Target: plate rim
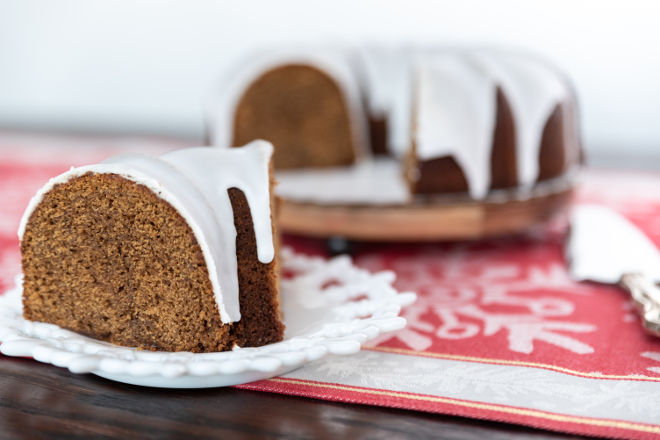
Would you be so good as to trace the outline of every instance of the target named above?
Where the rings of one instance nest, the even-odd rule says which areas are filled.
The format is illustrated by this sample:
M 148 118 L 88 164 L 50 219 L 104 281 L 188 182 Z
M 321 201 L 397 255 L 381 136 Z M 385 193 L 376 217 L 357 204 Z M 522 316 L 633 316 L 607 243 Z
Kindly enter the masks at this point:
M 406 320 L 399 315 L 402 307 L 413 302 L 417 296 L 411 292 L 398 292 L 392 285 L 396 276 L 389 271 L 371 273 L 354 265 L 350 257 L 343 256 L 327 259 L 299 254 L 284 246 L 281 250 L 283 269 L 290 265 L 307 268 L 289 282 L 309 286 L 310 278 L 317 278 L 318 285 L 325 284 L 324 276 L 344 276 L 345 283 L 353 277 L 364 285 L 370 283 L 370 294 L 383 301 L 373 303 L 374 311 L 363 317 L 332 321 L 309 333 L 290 336 L 282 341 L 260 347 L 238 348 L 230 351 L 207 353 L 141 351 L 134 348 L 117 346 L 90 338 L 54 325 L 25 320 L 20 313 L 21 275 L 17 276 L 16 285 L 0 296 L 0 352 L 6 355 L 29 357 L 41 362 L 67 368 L 74 373 L 90 373 L 115 381 L 136 385 L 167 388 L 202 388 L 234 385 L 268 378 L 291 371 L 307 363 L 331 355 L 348 355 L 358 352 L 363 344 L 385 332 L 397 330 L 406 326 Z M 359 307 L 351 304 L 349 295 L 346 302 L 334 304 L 337 310 L 343 306 L 349 310 Z M 282 280 L 282 292 L 285 296 L 287 281 Z M 364 296 L 355 292 L 354 297 Z

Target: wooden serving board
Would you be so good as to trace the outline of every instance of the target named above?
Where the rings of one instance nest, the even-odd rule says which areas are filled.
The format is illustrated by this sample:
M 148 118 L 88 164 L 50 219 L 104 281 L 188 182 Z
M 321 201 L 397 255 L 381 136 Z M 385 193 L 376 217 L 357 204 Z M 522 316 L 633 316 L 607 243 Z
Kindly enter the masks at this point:
M 349 205 L 306 203 L 287 200 L 282 201 L 280 212 L 280 227 L 285 232 L 308 236 L 324 238 L 337 236 L 352 240 L 377 241 L 428 241 L 477 239 L 520 232 L 551 219 L 565 210 L 571 202 L 573 188 L 565 188 L 554 193 L 539 195 L 524 200 L 492 201 L 460 201 L 442 200 L 383 206 L 367 205 Z

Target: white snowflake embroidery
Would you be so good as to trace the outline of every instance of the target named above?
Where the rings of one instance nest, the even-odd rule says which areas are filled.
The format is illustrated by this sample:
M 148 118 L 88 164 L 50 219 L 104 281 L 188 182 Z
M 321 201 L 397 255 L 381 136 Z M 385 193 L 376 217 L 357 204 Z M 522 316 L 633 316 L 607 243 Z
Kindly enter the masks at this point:
M 430 247 L 414 258 L 399 257 L 387 263 L 377 255 L 370 255 L 360 260 L 360 264 L 376 269 L 386 267 L 395 271 L 406 283 L 405 288 L 419 292 L 417 303 L 404 310 L 404 316 L 408 321 L 408 327 L 392 336 L 383 336 L 376 343 L 395 337 L 411 349 L 421 351 L 428 349 L 436 338 L 448 340 L 466 339 L 480 336 L 490 337 L 502 332 L 506 332 L 509 351 L 532 354 L 536 343 L 546 343 L 580 355 L 594 353 L 593 347 L 569 334 L 594 332 L 597 328 L 594 324 L 569 320 L 575 309 L 575 304 L 564 296 L 553 296 L 554 292 L 584 295 L 590 291 L 573 282 L 562 265 L 555 262 L 543 263 L 547 256 L 535 255 L 542 250 L 533 244 L 527 254 L 531 260 L 539 262 L 524 269 L 501 258 L 502 247 L 472 250 L 469 245 L 458 245 L 447 252 L 440 252 Z M 539 285 L 547 295 L 538 296 Z M 528 295 L 529 291 L 536 291 L 535 295 Z
M 649 351 L 651 352 L 644 352 L 640 354 L 640 356 L 656 361 L 660 363 L 660 352 L 653 352 Z M 651 367 L 645 368 L 649 371 L 660 374 L 660 366 L 655 366 Z

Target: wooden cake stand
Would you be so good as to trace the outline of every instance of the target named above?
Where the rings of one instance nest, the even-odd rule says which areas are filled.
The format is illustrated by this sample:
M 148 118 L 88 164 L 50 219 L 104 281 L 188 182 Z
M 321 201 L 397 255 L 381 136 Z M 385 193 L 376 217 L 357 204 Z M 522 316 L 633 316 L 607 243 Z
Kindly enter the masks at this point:
M 349 205 L 308 203 L 283 199 L 280 212 L 280 226 L 284 232 L 314 237 L 325 238 L 336 236 L 351 240 L 378 241 L 429 241 L 477 239 L 520 232 L 551 219 L 565 210 L 570 203 L 573 191 L 572 186 L 566 185 L 560 189 L 527 198 L 497 199 L 488 199 L 481 201 L 443 199 L 420 201 L 397 205 Z

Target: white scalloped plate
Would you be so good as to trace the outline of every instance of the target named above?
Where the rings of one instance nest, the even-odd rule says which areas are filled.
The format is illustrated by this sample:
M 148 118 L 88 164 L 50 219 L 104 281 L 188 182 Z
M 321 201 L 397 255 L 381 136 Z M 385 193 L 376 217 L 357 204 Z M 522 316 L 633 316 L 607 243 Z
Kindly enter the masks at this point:
M 89 338 L 60 328 L 54 325 L 27 321 L 22 318 L 20 278 L 16 287 L 0 297 L 0 352 L 9 356 L 33 357 L 35 360 L 66 368 L 75 373 L 92 373 L 111 380 L 136 385 L 167 388 L 204 388 L 234 385 L 273 377 L 293 370 L 313 360 L 319 359 L 329 354 L 346 355 L 358 352 L 362 344 L 384 332 L 398 330 L 406 325 L 405 319 L 398 316 L 402 306 L 412 303 L 415 299 L 415 293 L 398 293 L 392 286 L 395 277 L 392 272 L 370 273 L 353 265 L 349 257 L 343 256 L 328 260 L 298 255 L 286 248 L 282 250 L 283 271 L 293 276 L 281 280 L 281 296 L 286 332 L 282 342 L 255 348 L 238 348 L 228 352 L 194 354 L 187 352 L 151 352 L 116 346 Z

